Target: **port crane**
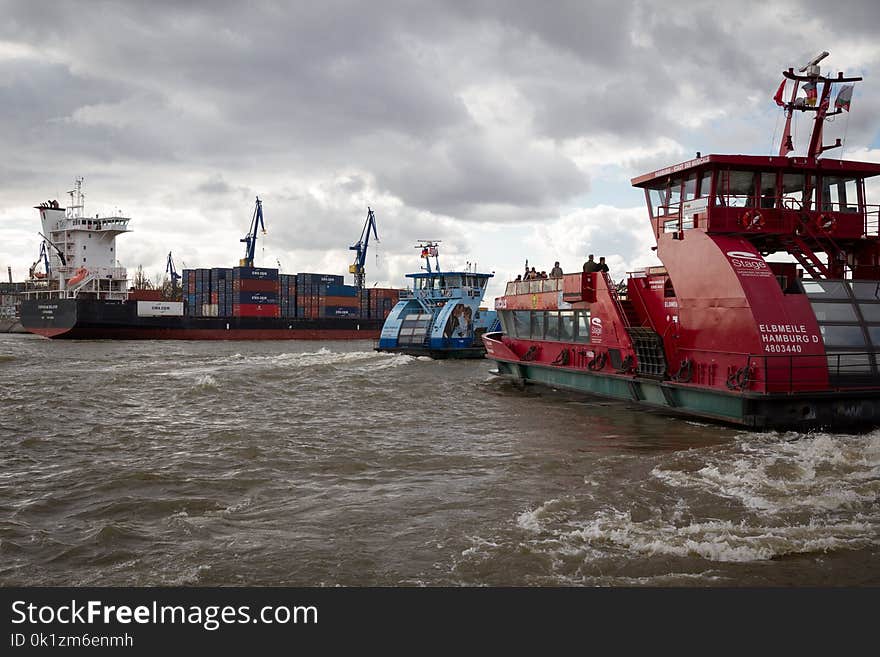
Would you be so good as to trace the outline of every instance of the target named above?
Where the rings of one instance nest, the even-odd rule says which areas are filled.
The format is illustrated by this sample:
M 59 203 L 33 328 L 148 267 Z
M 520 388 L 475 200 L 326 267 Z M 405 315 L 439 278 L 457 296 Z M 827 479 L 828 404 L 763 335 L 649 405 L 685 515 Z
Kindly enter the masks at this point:
M 253 267 L 256 241 L 258 228 L 261 229 L 265 236 L 266 232 L 263 221 L 262 206 L 260 199 L 257 196 L 254 212 L 248 234 L 239 241 L 246 244 L 245 258 L 240 260 L 240 266 L 245 267 Z
M 171 284 L 172 296 L 176 295 L 177 289 L 177 282 L 181 279 L 181 275 L 177 271 L 174 264 L 172 256 L 172 252 L 169 252 L 166 265 L 166 273 L 170 276 Z
M 349 266 L 349 272 L 354 275 L 354 284 L 359 289 L 363 289 L 365 284 L 365 264 L 367 252 L 371 231 L 378 242 L 378 237 L 376 229 L 376 222 L 374 213 L 368 205 L 368 212 L 365 224 L 361 234 L 360 238 L 356 244 L 349 247 L 350 250 L 354 250 L 356 253 L 355 262 Z

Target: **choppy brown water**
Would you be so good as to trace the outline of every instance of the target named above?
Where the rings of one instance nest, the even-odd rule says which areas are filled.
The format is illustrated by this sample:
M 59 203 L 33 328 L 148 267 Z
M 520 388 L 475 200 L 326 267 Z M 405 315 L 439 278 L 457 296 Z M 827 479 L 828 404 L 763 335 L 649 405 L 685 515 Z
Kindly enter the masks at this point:
M 521 392 L 490 375 L 490 361 L 444 362 L 374 353 L 369 342 L 330 343 L 266 342 L 52 342 L 30 336 L 0 335 L 0 585 L 602 585 L 606 586 L 879 585 L 880 576 L 880 431 L 859 435 L 756 434 L 647 413 L 622 404 L 589 400 L 535 388 Z

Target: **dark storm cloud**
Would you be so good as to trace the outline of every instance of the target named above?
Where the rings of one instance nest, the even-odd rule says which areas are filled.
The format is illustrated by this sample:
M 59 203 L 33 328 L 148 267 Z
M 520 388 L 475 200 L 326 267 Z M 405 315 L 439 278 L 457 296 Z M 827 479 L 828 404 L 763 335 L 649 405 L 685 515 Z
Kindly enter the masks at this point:
M 679 157 L 681 148 L 718 151 L 694 126 L 696 112 L 719 110 L 738 116 L 748 92 L 769 98 L 792 53 L 814 48 L 797 30 L 809 20 L 823 21 L 840 35 L 878 15 L 870 2 L 840 8 L 816 4 L 571 1 L 543 5 L 535 2 L 385 2 L 214 2 L 7 2 L 0 40 L 26 51 L 0 60 L 1 146 L 19 156 L 8 166 L 11 179 L 36 171 L 69 178 L 78 171 L 131 176 L 173 189 L 181 177 L 189 174 L 186 203 L 211 202 L 242 187 L 285 197 L 310 196 L 304 188 L 324 180 L 336 200 L 309 200 L 329 226 L 374 197 L 396 199 L 404 204 L 400 217 L 427 214 L 478 221 L 511 221 L 559 216 L 559 208 L 590 192 L 589 172 L 575 165 L 566 143 L 609 135 L 647 150 L 638 157 L 645 163 Z M 867 112 L 849 122 L 850 140 L 871 142 L 871 119 Z M 474 95 L 500 111 L 481 114 L 470 105 Z M 609 152 L 610 164 L 629 167 L 634 160 Z M 317 246 L 324 242 L 306 232 L 302 237 Z

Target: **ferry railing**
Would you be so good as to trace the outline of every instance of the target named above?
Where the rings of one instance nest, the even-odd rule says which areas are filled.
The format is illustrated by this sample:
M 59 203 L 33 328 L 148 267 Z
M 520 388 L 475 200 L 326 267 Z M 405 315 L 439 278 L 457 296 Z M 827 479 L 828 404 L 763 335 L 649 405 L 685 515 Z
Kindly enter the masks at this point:
M 550 278 L 525 281 L 509 281 L 506 285 L 505 294 L 509 296 L 523 294 L 538 294 L 544 292 L 553 292 L 563 290 L 563 278 Z

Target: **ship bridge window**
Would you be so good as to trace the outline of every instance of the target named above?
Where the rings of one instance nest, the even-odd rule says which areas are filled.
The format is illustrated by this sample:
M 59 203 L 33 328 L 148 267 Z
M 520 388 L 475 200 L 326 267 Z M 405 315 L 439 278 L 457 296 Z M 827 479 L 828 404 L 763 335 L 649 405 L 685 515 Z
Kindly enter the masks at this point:
M 822 180 L 822 211 L 859 212 L 858 194 L 859 179 L 852 177 L 838 177 L 824 176 Z
M 689 177 L 685 179 L 683 200 L 687 201 L 695 198 L 697 194 L 697 174 L 693 172 Z
M 876 322 L 880 323 L 880 304 L 864 303 L 859 304 L 859 309 L 865 322 Z
M 450 287 L 456 288 L 461 287 L 462 283 L 460 276 L 446 276 L 441 279 L 441 287 L 447 288 Z
M 782 201 L 784 209 L 795 210 L 808 210 L 812 208 L 815 192 L 806 174 L 800 173 L 785 173 L 782 177 Z
M 710 195 L 710 189 L 712 172 L 711 170 L 707 170 L 702 173 L 700 181 L 699 188 L 697 194 L 698 197 L 705 197 Z
M 731 170 L 720 170 L 716 189 L 717 201 L 719 205 L 730 207 L 755 207 L 755 173 L 751 171 Z
M 648 190 L 649 206 L 651 211 L 652 217 L 666 215 L 667 195 L 668 190 L 665 185 L 662 187 L 651 188 Z
M 774 172 L 761 172 L 759 179 L 761 201 L 760 206 L 763 208 L 767 208 L 771 209 L 776 207 L 777 203 L 777 174 Z

